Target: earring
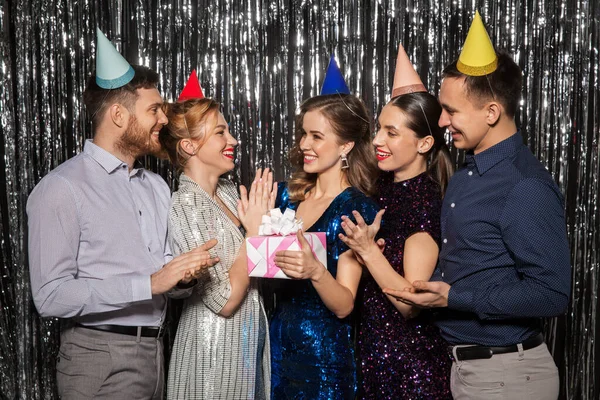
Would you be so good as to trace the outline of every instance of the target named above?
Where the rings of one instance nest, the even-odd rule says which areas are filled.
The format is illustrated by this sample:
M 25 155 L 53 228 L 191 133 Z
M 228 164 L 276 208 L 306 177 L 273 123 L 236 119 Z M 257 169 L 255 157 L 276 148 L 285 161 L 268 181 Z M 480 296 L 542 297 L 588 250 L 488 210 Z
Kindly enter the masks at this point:
M 349 165 L 346 154 L 345 153 L 341 153 L 340 157 L 341 159 L 341 169 L 348 169 L 349 167 Z

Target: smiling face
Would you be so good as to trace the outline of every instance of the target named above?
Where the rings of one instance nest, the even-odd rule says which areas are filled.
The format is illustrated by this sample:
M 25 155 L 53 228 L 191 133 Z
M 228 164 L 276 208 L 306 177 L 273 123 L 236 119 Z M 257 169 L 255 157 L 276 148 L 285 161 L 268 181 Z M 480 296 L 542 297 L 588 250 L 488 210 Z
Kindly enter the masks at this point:
M 161 128 L 169 122 L 162 109 L 163 100 L 156 88 L 147 89 L 141 88 L 136 90 L 137 96 L 133 110 L 130 111 L 127 129 L 114 145 L 124 153 L 132 155 L 135 158 L 147 155 L 162 155 L 162 149 L 158 137 Z
M 205 130 L 204 134 L 200 140 L 189 140 L 195 150 L 193 157 L 197 160 L 197 164 L 206 171 L 217 175 L 221 175 L 234 169 L 235 165 L 234 160 L 234 150 L 238 143 L 236 139 L 231 135 L 226 121 L 220 112 L 215 112 L 206 117 L 206 122 L 203 126 L 198 128 Z
M 318 110 L 311 110 L 304 115 L 302 127 L 304 133 L 300 141 L 300 149 L 304 156 L 303 165 L 304 172 L 319 174 L 334 169 L 341 170 L 341 161 L 340 156 L 347 147 L 339 143 L 339 137 L 331 125 L 328 119 Z
M 479 104 L 468 96 L 466 89 L 464 78 L 445 77 L 442 82 L 440 90 L 439 99 L 443 109 L 439 120 L 439 126 L 447 129 L 451 134 L 453 141 L 453 146 L 459 149 L 469 150 L 473 150 L 477 153 L 487 149 L 490 145 L 487 135 L 490 130 L 487 120 L 488 116 L 488 111 L 485 105 Z
M 431 139 L 419 139 L 414 131 L 408 128 L 408 120 L 406 114 L 398 107 L 392 104 L 388 104 L 382 110 L 378 119 L 377 128 L 377 133 L 373 141 L 377 153 L 378 167 L 384 171 L 393 171 L 399 180 L 406 179 L 416 175 L 426 170 L 427 166 L 425 155 L 430 146 L 427 141 Z

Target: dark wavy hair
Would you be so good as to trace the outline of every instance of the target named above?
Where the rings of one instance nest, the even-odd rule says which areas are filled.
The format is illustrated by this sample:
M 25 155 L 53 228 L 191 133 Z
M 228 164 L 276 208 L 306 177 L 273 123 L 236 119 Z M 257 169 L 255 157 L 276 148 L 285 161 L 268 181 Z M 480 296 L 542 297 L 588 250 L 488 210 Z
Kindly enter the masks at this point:
M 371 134 L 372 128 L 371 119 L 363 102 L 355 96 L 344 94 L 336 94 L 312 97 L 301 104 L 299 113 L 296 117 L 295 126 L 295 143 L 291 151 L 290 161 L 295 170 L 288 184 L 291 201 L 303 201 L 306 195 L 316 184 L 317 174 L 309 174 L 303 170 L 304 158 L 300 146 L 300 142 L 305 133 L 303 126 L 304 115 L 311 111 L 318 111 L 327 118 L 338 137 L 339 144 L 354 142 L 354 146 L 347 155 L 349 168 L 343 170 L 350 185 L 358 189 L 367 195 L 371 195 L 376 191 L 374 187 L 378 172 Z
M 415 132 L 417 138 L 423 138 L 430 135 L 434 138 L 434 144 L 427 153 L 428 159 L 428 171 L 431 177 L 440 185 L 442 196 L 444 195 L 448 182 L 454 171 L 454 164 L 451 159 L 449 149 L 444 137 L 444 133 L 445 129 L 439 127 L 438 123 L 442 110 L 441 106 L 436 98 L 432 95 L 426 92 L 417 92 L 402 95 L 392 99 L 389 104 L 399 108 L 405 114 L 407 121 L 407 128 Z

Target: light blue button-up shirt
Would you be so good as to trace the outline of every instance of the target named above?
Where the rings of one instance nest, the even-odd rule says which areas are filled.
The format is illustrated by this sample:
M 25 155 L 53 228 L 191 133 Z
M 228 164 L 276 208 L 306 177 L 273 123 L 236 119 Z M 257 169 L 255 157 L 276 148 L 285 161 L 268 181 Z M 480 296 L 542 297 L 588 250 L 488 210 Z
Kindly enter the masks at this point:
M 29 196 L 27 207 L 29 230 L 29 268 L 34 302 L 41 315 L 73 319 L 85 325 L 111 324 L 133 326 L 159 326 L 165 313 L 166 300 L 164 295 L 152 296 L 150 276 L 172 258 L 166 240 L 170 190 L 160 176 L 140 168 L 129 171 L 127 164 L 90 141 L 86 141 L 83 152 L 62 164 L 42 179 Z

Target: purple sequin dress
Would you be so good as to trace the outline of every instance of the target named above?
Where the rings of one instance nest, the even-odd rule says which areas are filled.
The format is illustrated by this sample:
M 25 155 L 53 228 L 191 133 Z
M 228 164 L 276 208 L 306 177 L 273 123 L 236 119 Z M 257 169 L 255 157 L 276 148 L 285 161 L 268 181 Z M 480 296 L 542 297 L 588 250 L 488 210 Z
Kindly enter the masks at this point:
M 447 349 L 447 344 L 441 337 L 438 329 L 430 321 L 430 314 L 424 310 L 417 318 L 406 320 L 387 298 L 373 278 L 369 274 L 363 285 L 363 302 L 358 344 L 359 356 L 361 360 L 362 384 L 361 397 L 365 399 L 451 399 L 450 388 L 450 374 L 451 362 Z M 405 240 L 414 233 L 427 231 L 439 244 L 441 200 L 439 186 L 425 173 L 405 181 L 393 183 L 393 174 L 388 173 L 379 178 L 377 200 L 380 206 L 386 210 L 379 236 L 386 239 L 385 256 L 397 273 L 403 274 L 403 253 Z

